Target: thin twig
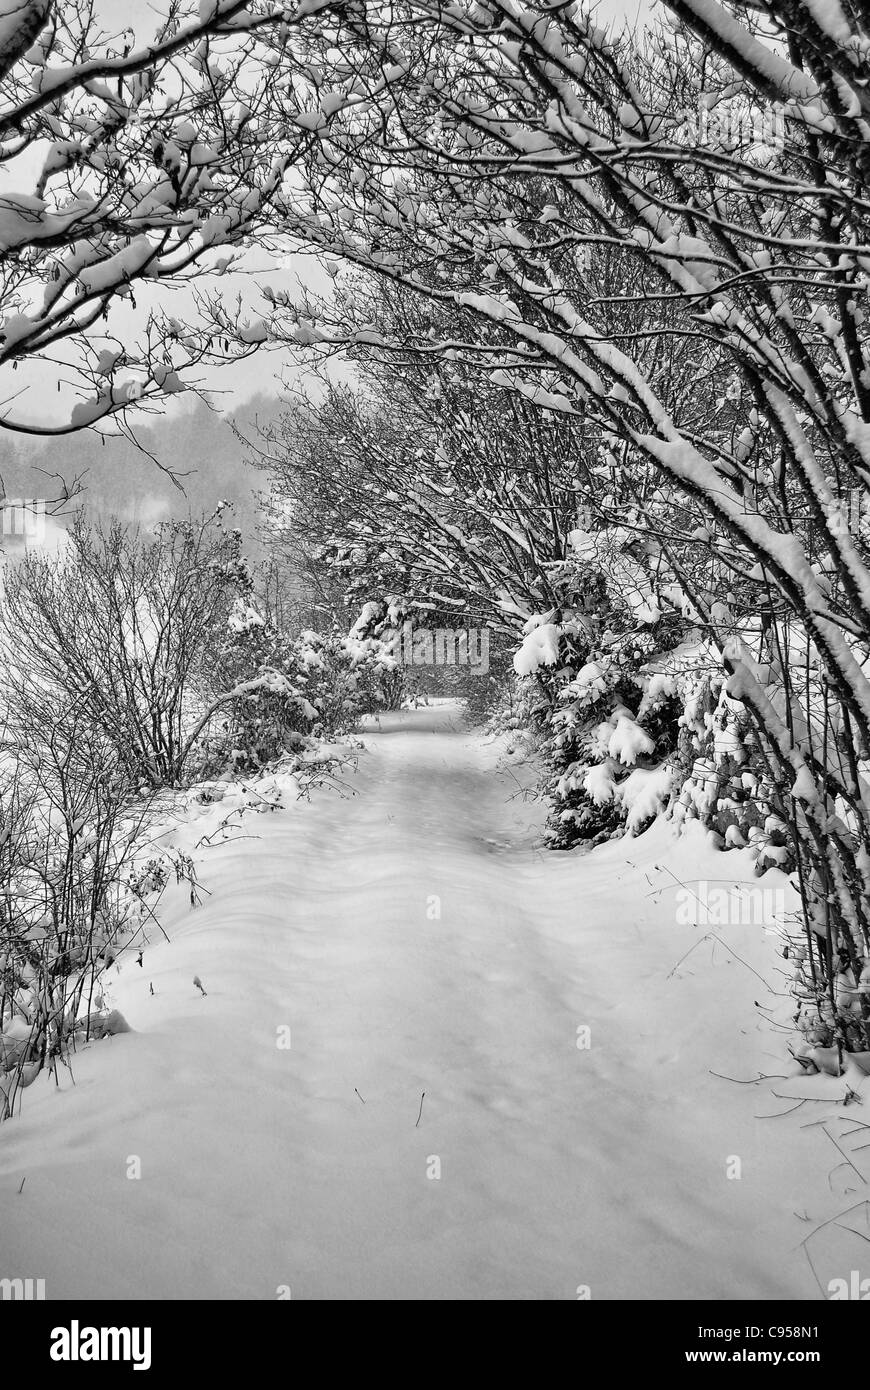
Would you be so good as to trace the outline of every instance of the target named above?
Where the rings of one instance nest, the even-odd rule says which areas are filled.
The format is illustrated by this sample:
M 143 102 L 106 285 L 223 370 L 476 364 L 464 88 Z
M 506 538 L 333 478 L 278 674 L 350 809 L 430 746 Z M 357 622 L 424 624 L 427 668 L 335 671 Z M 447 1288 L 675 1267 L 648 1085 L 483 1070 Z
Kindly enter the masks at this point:
M 769 1115 L 756 1116 L 756 1120 L 765 1120 L 771 1118 L 779 1118 L 792 1113 L 803 1105 L 806 1101 L 805 1099 L 801 1099 L 796 1105 L 789 1108 L 788 1110 Z
M 759 1081 L 771 1079 L 791 1079 L 783 1074 L 765 1074 L 759 1073 L 756 1078 L 748 1079 L 740 1079 L 731 1077 L 714 1071 L 709 1068 L 709 1074 L 720 1079 L 727 1080 L 736 1084 L 748 1085 L 753 1084 L 757 1084 Z

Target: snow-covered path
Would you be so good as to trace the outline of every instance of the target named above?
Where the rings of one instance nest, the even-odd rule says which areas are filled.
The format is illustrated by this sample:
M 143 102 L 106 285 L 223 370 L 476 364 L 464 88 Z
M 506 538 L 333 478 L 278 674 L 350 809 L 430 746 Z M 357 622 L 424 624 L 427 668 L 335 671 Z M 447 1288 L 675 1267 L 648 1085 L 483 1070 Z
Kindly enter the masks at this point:
M 25 1092 L 22 1116 L 0 1130 L 0 1274 L 46 1278 L 48 1297 L 275 1298 L 283 1285 L 298 1299 L 574 1299 L 585 1285 L 593 1298 L 813 1297 L 819 1294 L 795 1249 L 802 1155 L 770 1150 L 765 1096 L 710 1078 L 710 1065 L 741 1076 L 778 1068 L 770 1036 L 754 1017 L 759 979 L 721 951 L 669 977 L 670 968 L 702 932 L 674 925 L 673 882 L 661 865 L 672 848 L 666 827 L 586 856 L 544 855 L 534 848 L 540 809 L 520 797 L 511 774 L 495 771 L 496 752 L 466 730 L 449 704 L 383 719 L 344 798 L 329 791 L 244 823 L 245 838 L 197 854 L 201 877 L 211 896 L 193 912 L 178 897 L 166 922 L 170 943 L 153 940 L 140 970 L 132 959 L 111 977 L 111 1002 L 123 1011 L 135 1032 L 93 1045 L 74 1059 L 76 1086 L 40 1084 Z M 770 969 L 773 948 L 756 927 L 736 930 L 734 948 L 758 970 Z M 222 812 L 214 806 L 179 831 L 178 842 L 193 844 Z M 692 852 L 696 876 L 713 856 L 699 837 Z M 744 1176 L 729 1181 L 725 1166 L 740 1155 Z

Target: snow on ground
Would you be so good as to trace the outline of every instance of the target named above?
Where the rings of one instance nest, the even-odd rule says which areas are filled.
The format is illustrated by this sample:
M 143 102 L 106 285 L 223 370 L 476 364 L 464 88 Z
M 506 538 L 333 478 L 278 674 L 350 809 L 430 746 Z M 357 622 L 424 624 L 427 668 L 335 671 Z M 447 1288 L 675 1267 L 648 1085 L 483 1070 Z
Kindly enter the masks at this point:
M 248 816 L 232 841 L 196 851 L 205 902 L 192 911 L 179 889 L 163 921 L 171 942 L 154 933 L 140 969 L 131 957 L 110 975 L 109 1003 L 123 1011 L 134 1032 L 92 1044 L 73 1059 L 76 1084 L 40 1082 L 24 1093 L 22 1115 L 0 1129 L 0 1276 L 45 1278 L 48 1298 L 276 1298 L 283 1285 L 302 1299 L 576 1299 L 588 1288 L 593 1299 L 819 1298 L 829 1279 L 867 1264 L 867 1239 L 830 1220 L 863 1200 L 856 1171 L 843 1167 L 821 1124 L 847 1145 L 843 1080 L 803 1077 L 783 1062 L 786 1039 L 756 1009 L 786 984 L 773 938 L 756 925 L 680 925 L 674 881 L 742 875 L 754 887 L 747 854 L 716 855 L 699 833 L 676 840 L 667 825 L 581 856 L 538 851 L 540 807 L 517 795 L 517 773 L 497 766 L 500 750 L 464 728 L 457 706 L 444 704 L 384 718 L 366 731 L 358 773 L 345 772 L 348 795 L 324 788 L 271 814 Z M 216 828 L 227 803 L 191 808 L 173 838 L 185 850 Z M 743 1086 L 710 1075 L 711 1070 L 739 1079 L 784 1072 L 790 1078 Z M 770 1119 L 797 1104 L 774 1093 L 832 1099 Z M 710 929 L 731 947 L 707 940 L 674 966 Z M 815 1275 L 801 1243 L 810 1236 Z

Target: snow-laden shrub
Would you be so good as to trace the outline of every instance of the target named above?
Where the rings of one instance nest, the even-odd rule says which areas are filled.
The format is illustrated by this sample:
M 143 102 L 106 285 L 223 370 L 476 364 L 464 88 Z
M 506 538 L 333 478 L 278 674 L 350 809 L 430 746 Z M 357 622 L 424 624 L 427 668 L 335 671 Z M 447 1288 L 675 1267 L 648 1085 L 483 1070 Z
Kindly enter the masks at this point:
M 294 645 L 294 660 L 304 674 L 306 692 L 318 711 L 317 731 L 329 736 L 352 729 L 362 714 L 395 707 L 401 698 L 402 673 L 389 648 L 377 636 L 363 636 L 353 629 L 346 636 L 338 633 L 323 634 L 308 630 L 300 634 Z
M 206 723 L 199 750 L 191 769 L 196 779 L 228 771 L 254 771 L 285 753 L 300 748 L 319 714 L 294 679 L 286 644 L 262 616 L 250 594 L 238 597 L 227 615 L 224 633 L 214 652 L 210 674 L 210 688 L 205 697 L 207 708 L 214 703 L 217 711 Z M 220 704 L 222 694 L 228 697 Z
M 673 680 L 680 697 L 679 735 L 674 756 L 674 790 L 668 813 L 678 825 L 695 820 L 714 832 L 722 849 L 750 847 L 754 855 L 758 874 L 774 866 L 788 872 L 795 867 L 794 849 L 783 788 L 776 785 L 762 756 L 756 734 L 742 705 L 728 695 L 726 678 L 708 645 L 700 642 L 680 651 Z
M 694 819 L 713 832 L 723 848 L 750 846 L 760 873 L 774 865 L 788 872 L 794 865 L 786 806 L 766 764 L 743 703 L 729 695 L 721 658 L 676 577 L 656 554 L 655 584 L 632 530 L 616 526 L 597 533 L 572 532 L 572 558 L 553 575 L 555 591 L 568 599 L 559 609 L 529 618 L 514 661 L 515 671 L 536 693 L 529 710 L 548 769 L 545 790 L 552 802 L 547 838 L 558 849 L 643 831 L 659 814 L 670 816 L 677 826 Z M 777 701 L 775 682 L 769 682 L 770 699 Z
M 674 781 L 669 761 L 678 740 L 679 703 L 673 682 L 663 667 L 668 653 L 679 641 L 687 626 L 681 614 L 658 605 L 640 564 L 629 554 L 626 533 L 614 530 L 608 535 L 575 531 L 572 535 L 572 559 L 552 568 L 551 584 L 562 601 L 557 609 L 529 618 L 513 662 L 516 674 L 536 690 L 529 712 L 547 768 L 544 790 L 552 802 L 547 832 L 550 845 L 563 850 L 581 842 L 593 844 L 623 833 L 640 834 L 668 803 Z
M 648 666 L 657 653 L 646 650 L 653 644 L 650 635 L 633 633 L 629 644 L 614 642 L 607 650 L 595 646 L 586 653 L 589 658 L 558 691 L 558 701 L 550 716 L 549 750 L 554 768 L 549 784 L 554 804 L 548 825 L 551 844 L 564 849 L 581 840 L 593 844 L 623 832 L 641 833 L 667 804 L 674 777 L 668 760 L 676 742 L 678 704 L 671 689 L 660 684 Z
M 197 766 L 200 777 L 227 770 L 235 773 L 258 770 L 285 754 L 300 751 L 310 738 L 330 738 L 351 729 L 361 715 L 386 706 L 396 664 L 378 639 L 334 632 L 326 634 L 307 629 L 292 637 L 277 632 L 264 618 L 251 597 L 236 602 L 228 617 L 225 639 L 214 664 L 214 700 L 220 700 L 220 687 L 231 693 L 209 725 Z

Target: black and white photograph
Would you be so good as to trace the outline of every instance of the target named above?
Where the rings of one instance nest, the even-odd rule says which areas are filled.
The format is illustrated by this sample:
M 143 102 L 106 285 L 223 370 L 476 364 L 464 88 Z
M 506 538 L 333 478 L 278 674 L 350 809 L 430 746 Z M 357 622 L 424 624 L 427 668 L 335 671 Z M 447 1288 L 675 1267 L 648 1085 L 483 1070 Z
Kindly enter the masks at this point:
M 575 1335 L 592 1335 L 612 1304 L 614 1337 L 633 1340 L 621 1305 L 680 1305 L 672 1362 L 823 1363 L 820 1305 L 870 1298 L 870 7 L 849 0 L 0 0 L 0 1303 L 4 1329 L 43 1315 L 30 1366 L 61 1377 L 71 1362 L 118 1362 L 162 1376 L 170 1363 L 150 1331 L 182 1304 L 272 1304 L 259 1325 L 283 1338 L 296 1302 L 575 1302 Z M 232 1326 L 215 1310 L 209 1346 Z

